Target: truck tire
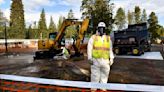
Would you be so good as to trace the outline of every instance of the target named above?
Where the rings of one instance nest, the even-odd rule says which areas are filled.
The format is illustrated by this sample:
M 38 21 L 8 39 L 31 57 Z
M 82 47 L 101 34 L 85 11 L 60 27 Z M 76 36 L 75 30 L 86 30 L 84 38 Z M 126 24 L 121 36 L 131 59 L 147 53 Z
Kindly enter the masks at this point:
M 132 54 L 135 55 L 140 56 L 142 53 L 141 49 L 137 48 L 133 48 L 132 50 Z
M 148 46 L 146 51 L 149 52 L 151 52 L 151 46 L 152 45 Z

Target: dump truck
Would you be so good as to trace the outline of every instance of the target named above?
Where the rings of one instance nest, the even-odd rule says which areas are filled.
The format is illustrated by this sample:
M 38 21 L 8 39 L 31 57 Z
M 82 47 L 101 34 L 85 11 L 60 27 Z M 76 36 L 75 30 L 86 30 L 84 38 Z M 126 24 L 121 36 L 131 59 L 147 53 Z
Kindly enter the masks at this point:
M 128 28 L 127 29 L 119 30 L 114 32 L 114 45 L 113 43 L 114 53 L 117 54 L 126 54 L 139 55 L 144 54 L 145 51 L 150 51 L 151 47 L 150 37 L 150 33 L 148 32 L 147 23 L 140 23 L 142 24 L 138 24 L 128 25 Z

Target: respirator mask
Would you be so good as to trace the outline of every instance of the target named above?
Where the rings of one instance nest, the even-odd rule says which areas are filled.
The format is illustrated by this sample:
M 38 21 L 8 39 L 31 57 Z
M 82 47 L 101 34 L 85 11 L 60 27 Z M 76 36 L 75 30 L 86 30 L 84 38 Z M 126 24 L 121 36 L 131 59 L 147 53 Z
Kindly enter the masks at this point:
M 98 27 L 98 32 L 100 36 L 104 35 L 105 31 L 105 27 Z
M 106 26 L 104 22 L 100 22 L 98 25 L 98 32 L 100 36 L 104 35 Z

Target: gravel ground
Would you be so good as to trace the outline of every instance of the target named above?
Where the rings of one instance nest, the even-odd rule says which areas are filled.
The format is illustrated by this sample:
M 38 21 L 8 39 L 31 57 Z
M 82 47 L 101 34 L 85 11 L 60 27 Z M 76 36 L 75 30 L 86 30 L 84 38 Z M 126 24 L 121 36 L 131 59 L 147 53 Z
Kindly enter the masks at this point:
M 89 81 L 89 74 L 90 66 L 87 62 L 87 58 L 85 58 L 85 60 L 78 61 L 74 61 L 70 60 L 66 61 L 60 60 L 62 61 L 48 60 L 43 60 L 33 61 L 33 57 L 34 51 L 37 49 L 23 49 L 18 48 L 11 51 L 10 49 L 10 53 L 7 56 L 3 54 L 0 55 L 0 73 L 7 74 L 12 74 L 16 75 L 29 76 L 47 78 L 63 79 L 68 80 L 85 81 Z M 164 61 L 160 60 L 155 60 L 137 59 L 119 58 L 115 58 L 115 62 L 111 68 L 111 71 L 109 77 L 109 82 L 115 83 L 119 83 L 146 84 L 160 85 L 164 85 Z M 164 57 L 164 52 L 161 45 L 153 45 L 152 51 L 160 51 Z M 86 71 L 85 73 L 80 71 L 80 69 L 85 69 Z

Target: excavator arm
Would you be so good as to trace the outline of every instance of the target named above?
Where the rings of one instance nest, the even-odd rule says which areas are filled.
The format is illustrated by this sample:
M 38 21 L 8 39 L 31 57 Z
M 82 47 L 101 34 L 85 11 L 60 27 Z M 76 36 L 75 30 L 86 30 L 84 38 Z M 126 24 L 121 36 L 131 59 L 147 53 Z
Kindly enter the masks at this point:
M 58 45 L 58 42 L 60 42 L 64 34 L 64 32 L 65 32 L 67 27 L 73 25 L 80 25 L 81 23 L 81 22 L 73 20 L 74 19 L 68 19 L 64 20 L 64 21 L 61 26 L 59 30 L 59 32 L 54 41 L 54 45 L 56 49 Z
M 84 37 L 84 33 L 87 29 L 89 24 L 89 19 L 84 19 L 82 22 L 73 20 L 71 19 L 67 19 L 69 20 L 66 20 L 63 22 L 59 32 L 55 40 L 54 39 L 54 44 L 56 48 L 58 46 L 57 42 L 60 42 L 61 38 L 62 38 L 65 31 L 65 30 L 68 26 L 75 25 L 79 26 L 80 24 L 81 27 L 78 32 L 78 36 L 76 40 L 75 47 L 76 45 L 77 51 L 75 52 L 80 52 L 80 47 L 81 41 Z
M 85 35 L 84 36 L 85 30 L 86 32 L 89 24 L 89 19 L 84 19 L 84 21 L 83 21 L 80 29 L 78 35 L 75 45 L 76 47 L 74 48 L 77 48 L 77 52 L 75 49 L 75 53 L 80 53 L 81 41 L 82 39 L 83 41 L 83 39 Z

